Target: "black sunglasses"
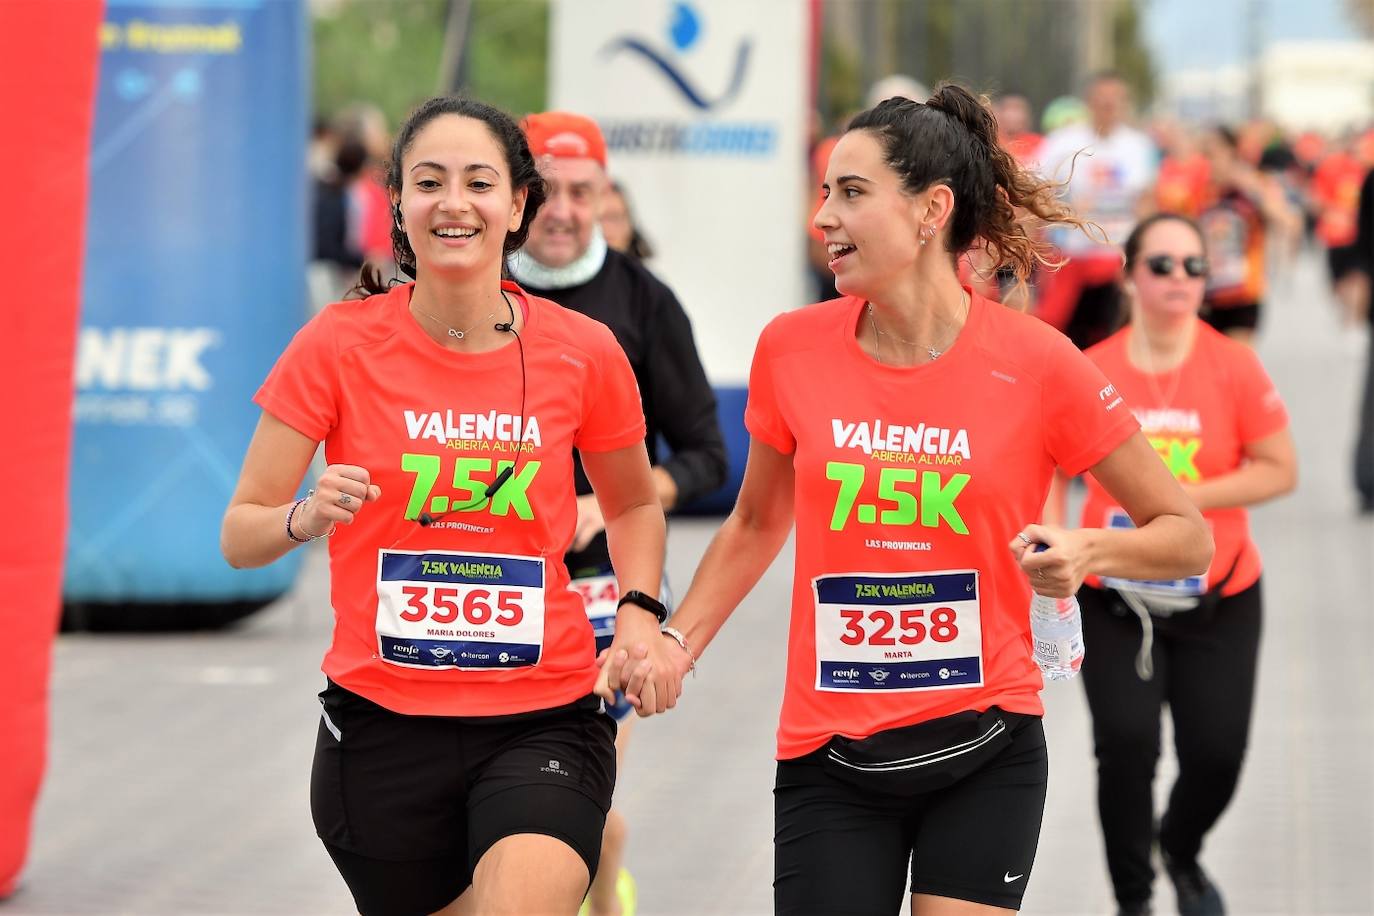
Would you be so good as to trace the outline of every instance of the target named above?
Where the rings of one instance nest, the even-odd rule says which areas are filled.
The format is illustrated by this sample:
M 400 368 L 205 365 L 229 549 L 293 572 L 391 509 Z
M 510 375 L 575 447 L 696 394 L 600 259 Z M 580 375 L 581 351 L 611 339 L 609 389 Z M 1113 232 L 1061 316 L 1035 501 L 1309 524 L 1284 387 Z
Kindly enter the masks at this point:
M 1145 264 L 1152 274 L 1161 277 L 1167 277 L 1173 273 L 1176 262 L 1174 255 L 1162 254 L 1145 258 Z M 1182 265 L 1186 274 L 1190 278 L 1198 278 L 1206 276 L 1208 272 L 1208 264 L 1206 258 L 1201 256 L 1190 256 L 1182 258 Z

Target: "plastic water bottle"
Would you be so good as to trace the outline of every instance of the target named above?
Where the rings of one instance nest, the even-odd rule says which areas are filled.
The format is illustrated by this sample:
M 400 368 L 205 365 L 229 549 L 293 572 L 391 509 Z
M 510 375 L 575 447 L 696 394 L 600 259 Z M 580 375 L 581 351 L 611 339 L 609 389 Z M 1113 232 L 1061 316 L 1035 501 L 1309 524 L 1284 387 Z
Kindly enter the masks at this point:
M 1030 610 L 1034 657 L 1046 680 L 1068 680 L 1077 675 L 1084 659 L 1085 651 L 1080 610 L 1076 597 L 1056 598 L 1033 593 Z M 1048 548 L 1041 544 L 1036 547 L 1037 552 Z

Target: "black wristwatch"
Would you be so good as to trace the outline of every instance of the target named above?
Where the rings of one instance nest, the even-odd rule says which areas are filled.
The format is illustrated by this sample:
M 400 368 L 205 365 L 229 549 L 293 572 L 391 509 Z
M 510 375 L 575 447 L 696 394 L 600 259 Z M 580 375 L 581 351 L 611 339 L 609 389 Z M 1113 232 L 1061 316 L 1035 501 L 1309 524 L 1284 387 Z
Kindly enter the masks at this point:
M 667 607 L 660 601 L 638 590 L 632 590 L 625 593 L 619 600 L 617 607 L 630 603 L 650 612 L 656 617 L 660 625 L 667 622 L 669 615 Z

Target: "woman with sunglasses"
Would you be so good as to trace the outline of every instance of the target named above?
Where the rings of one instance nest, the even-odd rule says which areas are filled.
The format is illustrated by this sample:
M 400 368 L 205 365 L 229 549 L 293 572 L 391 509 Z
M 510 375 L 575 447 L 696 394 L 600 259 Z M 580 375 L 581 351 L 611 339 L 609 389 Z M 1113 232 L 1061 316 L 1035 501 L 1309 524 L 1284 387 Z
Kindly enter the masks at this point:
M 1261 622 L 1260 556 L 1249 534 L 1246 508 L 1290 491 L 1296 482 L 1296 457 L 1283 402 L 1252 350 L 1198 319 L 1209 268 L 1198 224 L 1181 215 L 1157 214 L 1141 222 L 1125 241 L 1124 287 L 1131 309 L 1128 326 L 1086 352 L 1130 405 L 1154 449 L 1211 526 L 1216 550 L 1207 574 L 1168 582 L 1088 576 L 1079 594 L 1087 652 L 1082 672 L 1093 723 L 1099 777 L 1098 802 L 1110 874 L 1122 915 L 1149 913 L 1153 876 L 1150 851 L 1157 840 L 1183 916 L 1223 913 L 1221 896 L 1197 862 L 1205 837 L 1226 807 L 1237 785 L 1250 722 Z M 1166 701 L 1171 709 L 1179 770 L 1165 813 L 1156 825 L 1152 787 L 1160 746 L 1160 716 Z M 1084 528 L 1128 529 L 1132 523 L 1115 499 L 1090 477 L 1082 518 Z
M 389 286 L 365 270 L 366 298 L 329 305 L 297 334 L 254 398 L 263 410 L 222 528 L 223 552 L 234 567 L 263 566 L 307 540 L 329 536 L 334 637 L 322 667 L 328 677 L 312 775 L 311 802 L 317 831 L 365 916 L 469 912 L 574 914 L 595 874 L 615 776 L 614 722 L 600 711 L 592 629 L 562 562 L 575 530 L 574 447 L 599 499 L 622 596 L 613 648 L 628 660 L 626 695 L 644 713 L 674 706 L 681 681 L 672 674 L 658 625 L 664 521 L 644 446 L 645 427 L 632 368 L 607 327 L 502 281 L 504 258 L 522 245 L 545 194 L 525 137 L 511 117 L 475 101 L 436 97 L 418 108 L 397 135 L 388 174 L 396 261 L 416 282 Z M 321 440 L 328 466 L 307 498 L 292 499 Z

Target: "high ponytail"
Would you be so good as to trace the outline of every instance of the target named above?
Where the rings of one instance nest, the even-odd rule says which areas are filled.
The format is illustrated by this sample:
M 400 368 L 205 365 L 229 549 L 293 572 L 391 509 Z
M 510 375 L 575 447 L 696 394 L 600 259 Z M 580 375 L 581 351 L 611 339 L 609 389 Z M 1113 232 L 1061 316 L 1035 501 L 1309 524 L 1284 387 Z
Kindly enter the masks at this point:
M 901 176 L 905 191 L 915 194 L 938 182 L 950 185 L 955 202 L 948 233 L 948 249 L 955 258 L 979 244 L 986 249 L 997 268 L 1009 267 L 1023 284 L 1038 264 L 1054 265 L 1047 248 L 1035 239 L 1037 228 L 1048 223 L 1064 223 L 1083 229 L 1088 225 L 1058 198 L 1056 185 L 1019 165 L 999 143 L 996 120 L 986 99 L 977 97 L 956 83 L 942 82 L 925 104 L 893 97 L 858 115 L 849 123 L 848 130 L 869 130 L 879 137 L 888 165 Z

